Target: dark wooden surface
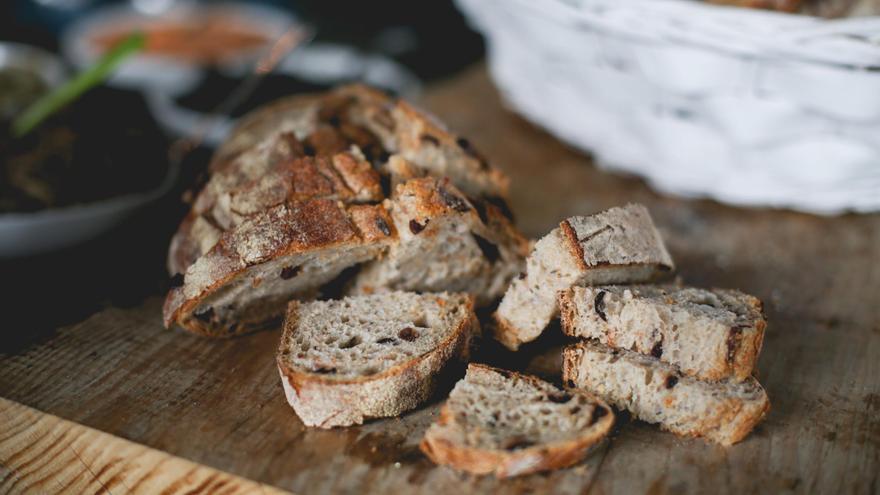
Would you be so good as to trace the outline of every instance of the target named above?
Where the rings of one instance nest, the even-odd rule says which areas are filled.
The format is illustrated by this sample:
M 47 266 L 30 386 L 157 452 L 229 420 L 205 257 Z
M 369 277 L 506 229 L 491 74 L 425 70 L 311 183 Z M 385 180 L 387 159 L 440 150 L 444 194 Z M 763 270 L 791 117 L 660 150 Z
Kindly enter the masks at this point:
M 273 359 L 278 333 L 269 331 L 231 341 L 212 341 L 161 328 L 159 293 L 126 308 L 109 307 L 79 323 L 56 330 L 34 342 L 8 347 L 0 356 L 0 396 L 228 472 L 298 492 L 549 493 L 784 492 L 879 493 L 880 482 L 880 215 L 824 218 L 784 211 L 741 210 L 708 202 L 668 198 L 653 193 L 639 180 L 611 175 L 595 168 L 588 159 L 507 112 L 481 67 L 430 89 L 423 103 L 457 131 L 468 136 L 512 177 L 513 208 L 523 231 L 532 236 L 541 235 L 566 215 L 588 213 L 634 200 L 650 207 L 686 282 L 697 285 L 739 288 L 763 298 L 770 323 L 758 368 L 774 407 L 765 422 L 745 441 L 727 450 L 698 440 L 682 439 L 620 416 L 612 438 L 575 468 L 505 481 L 465 475 L 434 466 L 416 449 L 423 430 L 436 415 L 440 399 L 399 419 L 374 421 L 360 427 L 327 431 L 304 428 L 284 401 Z M 552 378 L 558 370 L 558 328 L 515 356 L 488 343 L 480 350 L 481 359 L 527 369 Z M 4 323 L 3 333 L 29 334 L 27 319 Z

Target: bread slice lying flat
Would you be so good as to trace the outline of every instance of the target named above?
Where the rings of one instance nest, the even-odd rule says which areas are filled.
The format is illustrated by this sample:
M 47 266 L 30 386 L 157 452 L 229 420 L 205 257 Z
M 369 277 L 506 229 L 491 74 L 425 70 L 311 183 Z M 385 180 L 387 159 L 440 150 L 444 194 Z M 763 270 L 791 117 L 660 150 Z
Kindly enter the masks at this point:
M 594 285 L 643 282 L 655 279 L 671 271 L 675 266 L 646 208 L 640 205 L 630 204 L 585 217 L 571 217 L 561 222 L 559 226 L 537 242 L 527 261 L 527 271 L 509 286 L 495 314 L 495 337 L 508 348 L 515 350 L 522 344 L 536 339 L 557 313 L 557 292 L 578 285 Z
M 163 310 L 165 327 L 177 324 L 192 332 L 215 337 L 227 337 L 259 329 L 280 319 L 290 298 L 312 298 L 321 286 L 337 277 L 344 269 L 380 255 L 396 237 L 391 220 L 382 206 L 358 205 L 346 207 L 339 202 L 321 199 L 302 202 L 284 203 L 252 216 L 221 236 L 216 245 L 189 267 L 177 286 L 168 293 Z
M 537 378 L 478 364 L 470 364 L 464 379 L 458 382 L 441 410 L 439 419 L 429 427 L 420 446 L 422 450 L 433 462 L 477 474 L 492 473 L 501 478 L 566 467 L 581 461 L 592 446 L 607 436 L 615 419 L 609 407 L 591 394 L 580 391 L 564 391 Z
M 563 378 L 569 386 L 582 388 L 595 394 L 617 408 L 629 410 L 635 417 L 650 423 L 657 423 L 664 429 L 680 435 L 702 437 L 724 445 L 730 445 L 743 439 L 768 412 L 770 405 L 766 392 L 753 377 L 741 382 L 728 381 L 708 382 L 682 375 L 673 367 L 654 358 L 630 351 L 609 348 L 600 344 L 583 342 L 564 349 Z
M 290 302 L 276 359 L 287 400 L 305 425 L 325 428 L 361 424 L 365 419 L 396 416 L 419 405 L 433 393 L 439 374 L 451 363 L 467 360 L 471 335 L 479 329 L 471 296 L 457 294 L 423 294 L 394 292 L 379 295 L 357 296 L 334 301 Z
M 482 306 L 500 297 L 512 279 L 523 269 L 529 243 L 514 228 L 511 221 L 495 206 L 478 199 L 469 199 L 448 180 L 426 177 L 413 179 L 397 186 L 393 199 L 385 203 L 392 217 L 399 239 L 383 257 L 367 264 L 357 277 L 351 293 L 371 293 L 386 290 L 409 290 L 429 292 L 450 291 L 471 293 L 476 297 L 477 304 Z
M 746 380 L 752 373 L 761 350 L 766 323 L 762 313 L 761 300 L 735 290 L 709 290 L 671 285 L 657 286 L 622 286 L 576 287 L 560 292 L 559 302 L 563 332 L 571 336 L 592 339 L 611 347 L 627 349 L 655 357 L 678 368 L 682 373 L 706 380 L 717 380 L 729 377 L 736 381 Z

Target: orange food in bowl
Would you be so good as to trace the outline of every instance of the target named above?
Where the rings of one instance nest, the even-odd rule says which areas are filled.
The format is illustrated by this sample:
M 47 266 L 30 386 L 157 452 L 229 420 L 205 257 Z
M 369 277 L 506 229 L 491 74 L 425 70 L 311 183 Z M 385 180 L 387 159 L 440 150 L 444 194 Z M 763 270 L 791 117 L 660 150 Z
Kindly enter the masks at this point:
M 241 53 L 257 49 L 265 45 L 270 41 L 268 37 L 261 33 L 258 26 L 240 21 L 225 15 L 209 15 L 198 19 L 172 20 L 159 20 L 141 25 L 133 25 L 123 29 L 119 28 L 108 29 L 95 35 L 92 40 L 105 51 L 123 39 L 133 30 L 143 31 L 147 39 L 144 53 L 179 58 L 190 62 L 206 64 L 219 62 Z

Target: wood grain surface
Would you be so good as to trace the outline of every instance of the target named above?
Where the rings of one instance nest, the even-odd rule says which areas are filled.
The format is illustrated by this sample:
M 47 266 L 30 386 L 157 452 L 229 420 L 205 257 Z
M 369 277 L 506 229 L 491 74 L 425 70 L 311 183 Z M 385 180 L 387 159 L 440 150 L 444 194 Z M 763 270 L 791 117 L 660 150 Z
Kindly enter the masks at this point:
M 235 340 L 213 341 L 161 328 L 161 294 L 127 308 L 110 307 L 73 326 L 62 328 L 38 342 L 0 355 L 0 396 L 230 473 L 297 492 L 320 493 L 684 493 L 879 493 L 880 461 L 880 215 L 825 218 L 783 211 L 737 209 L 706 201 L 676 199 L 655 194 L 642 181 L 604 173 L 583 156 L 506 111 L 482 67 L 478 67 L 429 90 L 423 103 L 455 130 L 468 137 L 512 177 L 512 206 L 523 231 L 539 237 L 566 215 L 589 213 L 631 201 L 647 204 L 664 236 L 684 281 L 695 285 L 738 288 L 764 299 L 769 324 L 758 374 L 772 401 L 771 414 L 746 441 L 727 449 L 693 439 L 682 439 L 620 414 L 612 439 L 598 447 L 584 463 L 569 469 L 504 481 L 460 474 L 431 464 L 416 448 L 423 431 L 436 415 L 441 398 L 401 418 L 370 422 L 365 426 L 327 431 L 304 428 L 284 401 L 272 358 L 279 334 L 274 330 Z M 558 379 L 561 337 L 557 327 L 515 356 L 486 341 L 476 358 Z M 26 332 L 26 327 L 4 330 Z
M 0 492 L 12 494 L 76 493 L 187 494 L 223 494 L 227 495 L 250 494 L 282 494 L 286 492 L 225 473 L 47 414 L 8 400 L 0 399 L 0 422 L 3 426 L 0 438 Z

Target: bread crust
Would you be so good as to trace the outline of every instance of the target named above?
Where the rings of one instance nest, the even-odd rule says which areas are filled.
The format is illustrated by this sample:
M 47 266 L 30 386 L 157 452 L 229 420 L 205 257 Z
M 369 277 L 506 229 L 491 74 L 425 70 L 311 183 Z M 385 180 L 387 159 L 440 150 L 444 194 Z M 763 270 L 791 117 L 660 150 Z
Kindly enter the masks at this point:
M 672 376 L 675 380 L 672 389 L 668 386 L 648 390 L 649 383 L 654 383 L 652 378 L 638 379 L 628 385 L 638 388 L 644 383 L 644 390 L 640 392 L 627 393 L 625 398 L 613 390 L 614 383 L 601 383 L 602 391 L 587 386 L 580 374 L 584 366 L 582 362 L 591 347 L 602 348 L 604 347 L 582 342 L 566 347 L 563 352 L 563 380 L 571 387 L 584 387 L 617 407 L 622 407 L 624 403 L 633 405 L 630 409 L 634 416 L 645 421 L 658 423 L 661 428 L 683 437 L 701 437 L 728 446 L 743 440 L 766 415 L 770 409 L 770 403 L 765 391 L 754 378 L 750 378 L 748 386 L 754 389 L 755 396 L 747 400 L 732 395 L 723 398 L 714 396 L 690 397 L 690 400 L 712 400 L 707 410 L 713 414 L 703 416 L 698 421 L 690 421 L 686 424 L 672 424 L 666 421 L 659 421 L 647 416 L 639 409 L 644 398 L 641 394 L 668 394 L 662 401 L 663 406 L 660 413 L 675 409 L 678 403 L 686 399 L 686 395 L 681 395 L 681 381 L 690 380 L 697 386 L 703 383 L 692 378 L 682 376 L 670 366 L 653 359 L 658 365 L 652 367 L 652 377 L 658 379 L 665 379 L 668 385 Z M 623 355 L 636 353 L 624 350 L 614 351 Z M 733 382 L 726 382 L 733 386 L 744 385 Z M 715 385 L 723 388 L 726 385 Z
M 738 291 L 718 289 L 705 290 L 675 285 L 637 286 L 606 286 L 568 289 L 559 292 L 558 299 L 562 331 L 566 335 L 577 338 L 590 338 L 610 347 L 621 347 L 647 355 L 652 355 L 677 368 L 684 374 L 708 381 L 716 381 L 730 378 L 740 383 L 752 375 L 762 346 L 766 325 L 760 300 Z M 736 301 L 737 306 L 724 309 L 739 312 L 735 320 L 715 325 L 713 321 L 705 326 L 706 332 L 701 332 L 699 342 L 705 347 L 684 354 L 700 353 L 700 360 L 686 363 L 664 351 L 669 345 L 670 340 L 681 338 L 683 332 L 691 330 L 700 323 L 685 321 L 689 325 L 673 330 L 674 323 L 666 320 L 669 316 L 654 320 L 650 328 L 638 328 L 628 324 L 621 328 L 615 327 L 610 317 L 590 320 L 584 317 L 589 313 L 595 315 L 594 296 L 604 293 L 603 304 L 608 304 L 609 294 L 621 305 L 631 304 L 626 297 L 638 302 L 642 296 L 649 301 L 641 306 L 649 316 L 657 314 L 653 307 L 657 303 L 649 299 L 661 297 L 656 291 L 665 291 L 666 304 L 675 304 L 674 295 L 686 291 L 700 291 L 709 295 L 723 295 Z M 632 344 L 628 338 L 635 334 L 650 334 L 659 337 L 656 347 L 639 342 Z M 617 341 L 623 338 L 627 345 L 622 345 Z M 724 329 L 724 333 L 708 331 Z M 624 309 L 616 309 L 620 314 Z
M 505 478 L 568 467 L 582 461 L 593 447 L 607 436 L 614 424 L 614 415 L 608 406 L 591 394 L 581 391 L 574 391 L 587 396 L 599 407 L 606 409 L 608 413 L 597 420 L 596 427 L 592 427 L 576 438 L 564 441 L 541 444 L 511 451 L 496 449 L 487 449 L 458 445 L 440 436 L 432 435 L 430 428 L 420 444 L 420 448 L 434 463 L 451 466 L 456 469 L 476 474 L 492 474 L 499 478 Z M 483 364 L 471 363 L 468 370 L 484 370 L 504 373 L 532 383 L 544 383 L 535 377 L 506 370 L 501 370 Z M 441 409 L 437 424 L 447 424 L 454 421 L 454 412 L 445 404 Z
M 384 230 L 379 227 L 380 223 L 387 227 L 391 225 L 390 217 L 381 205 L 372 206 L 364 205 L 346 208 L 338 202 L 327 200 L 312 200 L 276 206 L 250 219 L 236 228 L 223 234 L 217 244 L 204 256 L 188 269 L 182 285 L 171 289 L 163 307 L 164 324 L 169 328 L 174 322 L 194 333 L 211 336 L 233 336 L 255 329 L 246 324 L 233 323 L 234 327 L 219 328 L 212 322 L 192 316 L 192 312 L 207 297 L 250 268 L 274 258 L 344 246 L 374 246 L 378 253 L 395 238 L 396 232 L 391 228 Z
M 453 360 L 467 361 L 469 354 L 470 338 L 478 331 L 479 323 L 473 311 L 474 302 L 472 296 L 466 296 L 465 305 L 467 309 L 456 327 L 435 349 L 374 375 L 355 378 L 332 378 L 324 375 L 299 371 L 291 367 L 290 349 L 284 347 L 284 343 L 290 342 L 297 327 L 300 302 L 294 300 L 289 304 L 280 346 L 275 358 L 287 400 L 305 425 L 325 428 L 362 424 L 366 419 L 396 416 L 417 406 L 429 398 L 435 388 L 437 375 Z

